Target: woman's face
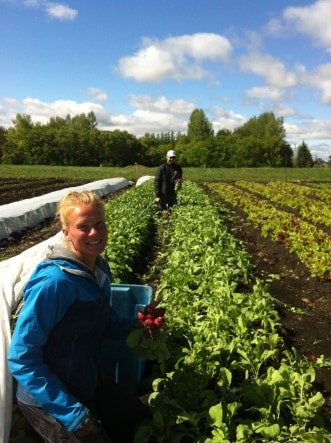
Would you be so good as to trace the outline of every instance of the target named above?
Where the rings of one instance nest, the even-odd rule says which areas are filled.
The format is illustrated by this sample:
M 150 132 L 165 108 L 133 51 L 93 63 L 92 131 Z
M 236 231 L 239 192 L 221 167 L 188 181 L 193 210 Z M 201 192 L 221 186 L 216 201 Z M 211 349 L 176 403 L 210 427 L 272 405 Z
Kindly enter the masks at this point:
M 68 216 L 66 220 L 67 224 L 63 229 L 64 236 L 68 243 L 70 250 L 76 254 L 82 262 L 92 269 L 94 268 L 96 257 L 103 252 L 107 242 L 107 227 L 105 221 L 105 213 L 104 208 L 93 205 L 82 205 L 76 207 Z

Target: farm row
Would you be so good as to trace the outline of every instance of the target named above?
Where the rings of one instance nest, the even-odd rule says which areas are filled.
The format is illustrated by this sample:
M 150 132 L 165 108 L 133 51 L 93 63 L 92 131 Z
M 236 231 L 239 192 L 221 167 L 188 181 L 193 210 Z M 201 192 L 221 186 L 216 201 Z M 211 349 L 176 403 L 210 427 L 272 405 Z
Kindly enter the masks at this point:
M 3 205 L 11 203 L 15 201 L 31 198 L 68 187 L 78 186 L 87 182 L 81 179 L 76 179 L 68 180 L 52 178 L 36 179 L 9 179 L 0 179 L 0 205 Z
M 253 279 L 250 258 L 241 245 L 226 229 L 217 205 L 196 185 L 186 183 L 180 195 L 179 203 L 169 219 L 157 216 L 152 204 L 153 194 L 151 183 L 147 183 L 140 188 L 130 191 L 112 202 L 108 207 L 110 224 L 117 227 L 111 237 L 107 254 L 117 281 L 127 280 L 134 263 L 141 255 L 156 230 L 161 249 L 150 273 L 157 277 L 155 299 L 167 308 L 166 344 L 170 352 L 170 358 L 162 359 L 162 352 L 157 357 L 159 369 L 150 382 L 153 391 L 149 398 L 153 419 L 137 431 L 137 441 L 245 442 L 282 441 L 330 441 L 329 432 L 323 424 L 322 411 L 324 400 L 321 392 L 314 390 L 315 367 L 325 363 L 322 357 L 313 362 L 300 357 L 297 351 L 286 347 L 280 333 L 280 320 L 272 299 L 263 282 Z M 121 229 L 119 220 L 128 220 Z
M 331 277 L 331 212 L 330 207 L 331 197 L 330 188 L 304 188 L 300 186 L 281 182 L 264 184 L 245 182 L 238 182 L 233 185 L 220 183 L 208 184 L 207 187 L 233 206 L 238 206 L 247 214 L 248 220 L 252 221 L 265 236 L 269 236 L 275 241 L 283 243 L 290 251 L 295 253 L 298 257 L 310 270 L 312 275 L 322 281 L 329 281 Z M 310 192 L 310 197 L 304 196 L 303 192 Z M 295 209 L 298 213 L 293 213 L 290 209 Z

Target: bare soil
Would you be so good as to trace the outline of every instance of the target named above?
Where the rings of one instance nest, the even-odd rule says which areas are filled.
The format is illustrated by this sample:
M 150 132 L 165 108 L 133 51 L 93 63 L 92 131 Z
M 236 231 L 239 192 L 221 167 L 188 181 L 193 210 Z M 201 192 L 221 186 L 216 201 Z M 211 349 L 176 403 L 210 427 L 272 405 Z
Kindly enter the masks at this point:
M 78 186 L 87 182 L 84 180 L 70 180 L 51 178 L 46 179 L 0 179 L 0 205 L 2 205 L 29 198 L 31 198 L 68 187 Z
M 14 202 L 35 197 L 61 189 L 83 185 L 87 181 L 83 180 L 69 180 L 51 178 L 43 180 L 35 179 L 0 179 L 0 205 L 5 205 Z M 0 239 L 0 260 L 8 259 L 18 254 L 40 242 L 56 234 L 59 230 L 58 224 L 52 219 L 48 219 L 34 227 L 25 229 L 24 232 L 15 232 L 10 235 L 9 239 Z M 0 208 L 0 217 L 1 215 L 1 210 L 6 210 Z
M 294 254 L 289 253 L 283 245 L 261 236 L 259 231 L 247 221 L 246 217 L 240 210 L 230 207 L 223 202 L 221 203 L 229 209 L 231 216 L 227 218 L 228 228 L 243 244 L 250 255 L 256 276 L 268 282 L 270 293 L 274 298 L 280 314 L 284 339 L 289 346 L 293 346 L 303 355 L 308 358 L 322 355 L 331 358 L 331 282 L 322 283 L 311 276 L 309 271 L 297 258 Z M 0 205 L 23 199 L 29 198 L 59 189 L 83 184 L 85 181 L 73 181 L 52 179 L 42 180 L 0 180 Z M 11 238 L 8 244 L 0 246 L 0 259 L 6 259 L 18 254 L 24 250 L 58 232 L 59 227 L 54 220 L 47 220 L 44 224 Z M 322 392 L 326 399 L 326 410 L 331 413 L 331 368 L 317 369 L 316 388 Z M 270 281 L 270 275 L 278 276 Z

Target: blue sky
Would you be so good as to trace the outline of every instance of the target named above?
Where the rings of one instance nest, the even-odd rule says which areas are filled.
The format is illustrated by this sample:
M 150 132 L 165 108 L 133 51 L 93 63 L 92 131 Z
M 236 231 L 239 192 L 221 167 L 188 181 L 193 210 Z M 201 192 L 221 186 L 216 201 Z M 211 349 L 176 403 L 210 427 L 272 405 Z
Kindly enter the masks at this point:
M 36 0 L 0 0 L 0 126 L 9 128 L 17 113 L 30 115 L 33 121 L 45 123 L 53 116 L 73 115 L 95 111 L 99 129 L 111 130 L 118 129 L 140 136 L 148 132 L 158 133 L 171 131 L 185 133 L 191 112 L 196 108 L 203 109 L 215 131 L 226 128 L 231 130 L 245 123 L 249 118 L 271 111 L 284 118 L 287 139 L 293 148 L 305 140 L 313 155 L 327 160 L 331 152 L 331 0 L 92 0 L 70 0 L 63 2 Z

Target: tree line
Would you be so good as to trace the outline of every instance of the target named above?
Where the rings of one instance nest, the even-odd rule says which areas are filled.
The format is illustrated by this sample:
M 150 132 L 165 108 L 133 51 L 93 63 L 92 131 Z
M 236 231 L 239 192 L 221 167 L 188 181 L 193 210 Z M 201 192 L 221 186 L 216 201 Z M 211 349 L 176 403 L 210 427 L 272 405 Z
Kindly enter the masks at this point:
M 163 162 L 167 151 L 173 149 L 177 151 L 178 161 L 182 166 L 215 168 L 222 167 L 312 167 L 314 163 L 308 147 L 304 141 L 298 148 L 295 156 L 291 147 L 285 140 L 285 131 L 282 117 L 276 118 L 272 112 L 253 117 L 240 127 L 232 131 L 226 129 L 218 131 L 215 135 L 212 125 L 202 109 L 196 109 L 191 113 L 186 134 L 170 132 L 158 134 L 148 133 L 139 138 L 126 131 L 107 131 L 98 129 L 96 117 L 93 112 L 65 117 L 52 117 L 47 124 L 33 123 L 29 115 L 17 114 L 10 129 L 0 128 L 0 163 L 6 164 L 78 166 L 112 166 L 121 167 L 136 164 L 153 167 Z

